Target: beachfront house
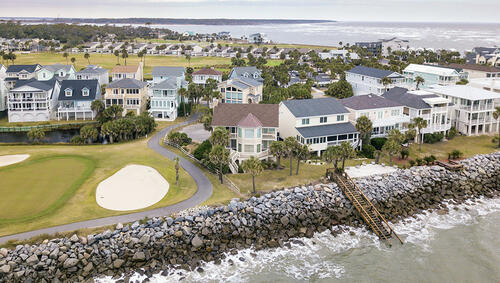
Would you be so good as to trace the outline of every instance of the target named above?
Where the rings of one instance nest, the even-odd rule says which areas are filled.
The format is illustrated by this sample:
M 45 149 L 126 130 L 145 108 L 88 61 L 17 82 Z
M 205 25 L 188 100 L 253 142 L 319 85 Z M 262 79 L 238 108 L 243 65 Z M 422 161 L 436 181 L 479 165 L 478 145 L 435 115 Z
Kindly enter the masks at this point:
M 76 71 L 73 65 L 54 64 L 52 65 L 45 65 L 38 71 L 36 76 L 38 80 L 49 80 L 53 78 L 56 78 L 60 80 L 70 79 L 71 80 L 75 79 L 75 75 Z
M 5 81 L 8 89 L 13 89 L 18 81 L 25 81 L 34 78 L 36 79 L 37 72 L 43 67 L 37 63 L 32 65 L 11 65 L 7 67 Z
M 279 129 L 280 137 L 284 139 L 288 137 L 295 137 L 299 143 L 309 145 L 310 150 L 320 156 L 327 147 L 341 144 L 343 142 L 349 142 L 354 148 L 358 143 L 359 133 L 348 119 L 350 112 L 339 101 L 333 98 L 321 98 L 317 99 L 291 100 L 282 101 L 279 105 Z
M 238 104 L 255 104 L 259 103 L 262 99 L 263 83 L 249 78 L 239 78 L 235 79 L 230 79 L 219 84 L 218 87 L 221 93 L 221 103 Z
M 276 104 L 220 104 L 213 109 L 212 127 L 224 127 L 230 132 L 228 147 L 230 150 L 230 167 L 232 172 L 237 174 L 238 164 L 252 156 L 259 159 L 265 159 L 270 157 L 269 149 L 271 142 L 278 140 L 279 118 L 279 106 Z
M 57 116 L 58 120 L 90 120 L 94 119 L 97 113 L 91 109 L 91 103 L 95 100 L 101 100 L 101 88 L 98 80 L 62 80 L 58 100 Z
M 500 68 L 485 65 L 471 64 L 459 64 L 454 63 L 444 66 L 445 67 L 452 68 L 458 71 L 459 70 L 465 74 L 465 78 L 469 80 L 473 79 L 482 78 L 500 78 Z
M 412 123 L 417 116 L 427 121 L 427 127 L 421 130 L 422 134 L 435 133 L 439 133 L 446 134 L 451 127 L 452 126 L 449 112 L 450 107 L 450 100 L 439 96 L 431 92 L 423 90 L 417 90 L 409 91 L 407 88 L 396 87 L 381 95 L 385 98 L 399 103 L 403 105 L 403 114 L 409 117 Z
M 380 40 L 381 44 L 381 51 L 383 56 L 389 56 L 391 52 L 396 51 L 405 51 L 409 49 L 410 48 L 408 40 L 402 39 L 395 37 L 387 39 L 382 39 Z
M 118 65 L 114 67 L 113 66 L 112 72 L 111 70 L 112 81 L 124 79 L 124 78 L 128 78 L 142 81 L 143 79 L 143 67 L 142 62 L 139 62 L 139 65 L 133 66 L 124 66 Z
M 339 100 L 349 111 L 349 121 L 355 125 L 358 118 L 365 116 L 369 118 L 373 126 L 372 137 L 385 137 L 391 130 L 396 129 L 402 132 L 405 132 L 410 121 L 409 116 L 403 114 L 404 107 L 403 104 L 397 102 L 377 95 L 370 94 L 366 95 L 354 96 Z
M 450 116 L 453 126 L 461 133 L 465 135 L 473 135 L 494 134 L 498 133 L 499 126 L 499 122 L 493 118 L 493 112 L 495 112 L 495 107 L 500 106 L 500 93 L 470 86 L 464 85 L 455 85 L 451 86 L 433 86 L 427 90 L 443 98 L 451 100 L 454 106 L 450 108 Z
M 124 110 L 124 115 L 128 112 L 133 112 L 138 115 L 147 109 L 148 98 L 147 83 L 136 79 L 130 78 L 124 78 L 126 79 L 117 80 L 113 81 L 106 86 L 106 91 L 104 97 L 105 106 L 108 107 L 112 105 L 118 105 L 122 106 Z
M 420 77 L 424 79 L 424 82 L 419 85 L 418 88 L 426 88 L 430 86 L 435 84 L 444 86 L 449 85 L 454 85 L 463 77 L 455 69 L 451 68 L 445 68 L 437 66 L 430 65 L 410 64 L 403 70 L 403 74 L 406 78 L 406 82 L 409 87 L 416 87 L 416 78 Z
M 55 118 L 55 109 L 60 88 L 60 83 L 55 79 L 44 81 L 40 81 L 33 78 L 28 80 L 19 80 L 14 88 L 9 91 L 7 104 L 8 108 L 8 122 L 22 122 L 45 121 Z
M 109 71 L 96 65 L 88 65 L 86 68 L 76 73 L 75 76 L 77 80 L 98 80 L 98 81 L 101 86 L 109 84 Z
M 374 68 L 363 66 L 356 66 L 350 70 L 345 72 L 346 77 L 346 81 L 350 83 L 353 89 L 354 96 L 361 95 L 370 94 L 381 95 L 388 90 L 394 87 L 399 86 L 405 86 L 405 77 L 398 73 L 393 71 Z M 383 80 L 386 77 L 391 80 L 391 83 L 384 85 Z
M 184 67 L 154 67 L 152 74 L 153 74 L 153 86 L 151 92 L 151 99 L 149 111 L 155 119 L 172 121 L 176 119 L 178 114 L 177 110 L 180 104 L 180 98 L 177 91 L 181 88 L 187 89 L 188 82 L 185 79 L 185 71 Z
M 204 68 L 202 69 L 192 73 L 193 83 L 204 86 L 205 85 L 207 80 L 209 79 L 213 79 L 214 80 L 218 83 L 222 82 L 222 72 L 216 70 L 212 68 Z

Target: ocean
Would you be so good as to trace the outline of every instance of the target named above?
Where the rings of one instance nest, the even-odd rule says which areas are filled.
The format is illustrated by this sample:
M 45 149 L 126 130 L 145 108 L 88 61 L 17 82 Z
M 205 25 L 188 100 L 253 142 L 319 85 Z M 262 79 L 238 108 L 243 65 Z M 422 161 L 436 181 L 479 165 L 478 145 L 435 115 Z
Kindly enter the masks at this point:
M 449 205 L 450 213 L 443 215 L 428 211 L 393 224 L 395 230 L 406 244 L 402 245 L 395 239 L 391 248 L 381 241 L 372 233 L 363 228 L 341 227 L 343 232 L 334 237 L 329 231 L 318 233 L 312 238 L 300 238 L 292 241 L 291 247 L 257 251 L 250 249 L 240 251 L 235 255 L 228 255 L 220 265 L 205 262 L 202 266 L 203 272 L 170 269 L 167 276 L 157 275 L 149 278 L 150 282 L 233 282 L 445 282 L 500 282 L 500 198 L 471 200 L 459 205 Z M 130 280 L 143 280 L 147 277 L 136 274 Z M 97 282 L 114 282 L 109 278 L 102 278 Z
M 354 44 L 358 41 L 371 41 L 386 38 L 396 37 L 410 40 L 410 46 L 416 48 L 421 47 L 439 49 L 437 48 L 454 49 L 463 52 L 478 46 L 500 46 L 500 23 L 415 23 L 393 22 L 327 22 L 329 23 L 261 25 L 246 26 L 230 25 L 226 26 L 214 25 L 152 25 L 152 27 L 162 27 L 171 29 L 179 32 L 190 31 L 197 33 L 217 33 L 223 31 L 229 31 L 236 38 L 258 32 L 266 33 L 272 42 L 320 45 L 337 46 L 339 42 Z

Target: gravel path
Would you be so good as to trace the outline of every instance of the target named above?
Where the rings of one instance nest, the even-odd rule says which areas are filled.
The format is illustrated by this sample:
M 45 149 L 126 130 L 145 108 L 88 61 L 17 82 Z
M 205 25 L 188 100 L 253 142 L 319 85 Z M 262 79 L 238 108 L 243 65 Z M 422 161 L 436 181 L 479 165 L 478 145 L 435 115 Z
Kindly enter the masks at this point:
M 198 167 L 179 155 L 179 162 L 181 167 L 192 176 L 196 183 L 198 188 L 195 194 L 190 198 L 181 202 L 168 206 L 141 212 L 102 218 L 78 222 L 31 231 L 0 237 L 0 244 L 14 239 L 21 240 L 28 239 L 43 234 L 54 234 L 58 232 L 65 232 L 72 231 L 84 228 L 91 228 L 123 223 L 133 222 L 139 220 L 149 217 L 167 216 L 173 213 L 194 207 L 209 198 L 212 194 L 213 189 L 210 181 Z M 173 129 L 195 122 L 199 118 L 199 114 L 193 114 L 190 119 L 184 122 L 167 127 L 163 129 L 148 140 L 148 147 L 154 150 L 158 153 L 172 160 L 178 155 L 161 146 L 159 143 L 161 139 Z

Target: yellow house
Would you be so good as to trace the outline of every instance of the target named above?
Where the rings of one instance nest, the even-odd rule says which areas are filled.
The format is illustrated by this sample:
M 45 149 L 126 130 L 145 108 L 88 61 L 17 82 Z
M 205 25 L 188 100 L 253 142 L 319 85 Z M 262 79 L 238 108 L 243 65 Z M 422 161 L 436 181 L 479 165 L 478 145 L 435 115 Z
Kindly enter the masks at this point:
M 147 83 L 139 80 L 129 78 L 125 78 L 120 80 L 114 81 L 107 85 L 104 97 L 104 100 L 106 108 L 112 105 L 118 105 L 122 106 L 124 110 L 124 114 L 128 112 L 134 112 L 137 114 L 139 114 L 146 110 L 148 100 L 147 87 Z

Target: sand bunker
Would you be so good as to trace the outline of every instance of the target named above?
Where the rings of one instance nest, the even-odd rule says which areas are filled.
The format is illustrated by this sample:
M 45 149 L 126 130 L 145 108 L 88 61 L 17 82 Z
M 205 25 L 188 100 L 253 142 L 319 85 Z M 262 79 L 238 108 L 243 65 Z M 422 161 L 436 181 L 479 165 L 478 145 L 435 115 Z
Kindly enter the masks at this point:
M 349 167 L 345 169 L 346 173 L 352 178 L 356 178 L 374 175 L 384 174 L 391 173 L 398 170 L 397 169 L 397 168 L 389 166 L 385 166 L 377 164 L 364 164 L 366 165 L 362 165 L 353 167 Z
M 6 155 L 0 156 L 0 167 L 9 165 L 21 162 L 25 160 L 31 156 L 28 154 L 19 154 L 17 155 Z
M 118 211 L 124 211 L 140 209 L 148 207 L 160 201 L 167 193 L 169 188 L 169 184 L 158 171 L 148 166 L 136 165 L 128 165 L 121 169 L 113 175 L 100 183 L 97 188 L 96 193 L 96 200 L 99 206 L 108 209 Z

